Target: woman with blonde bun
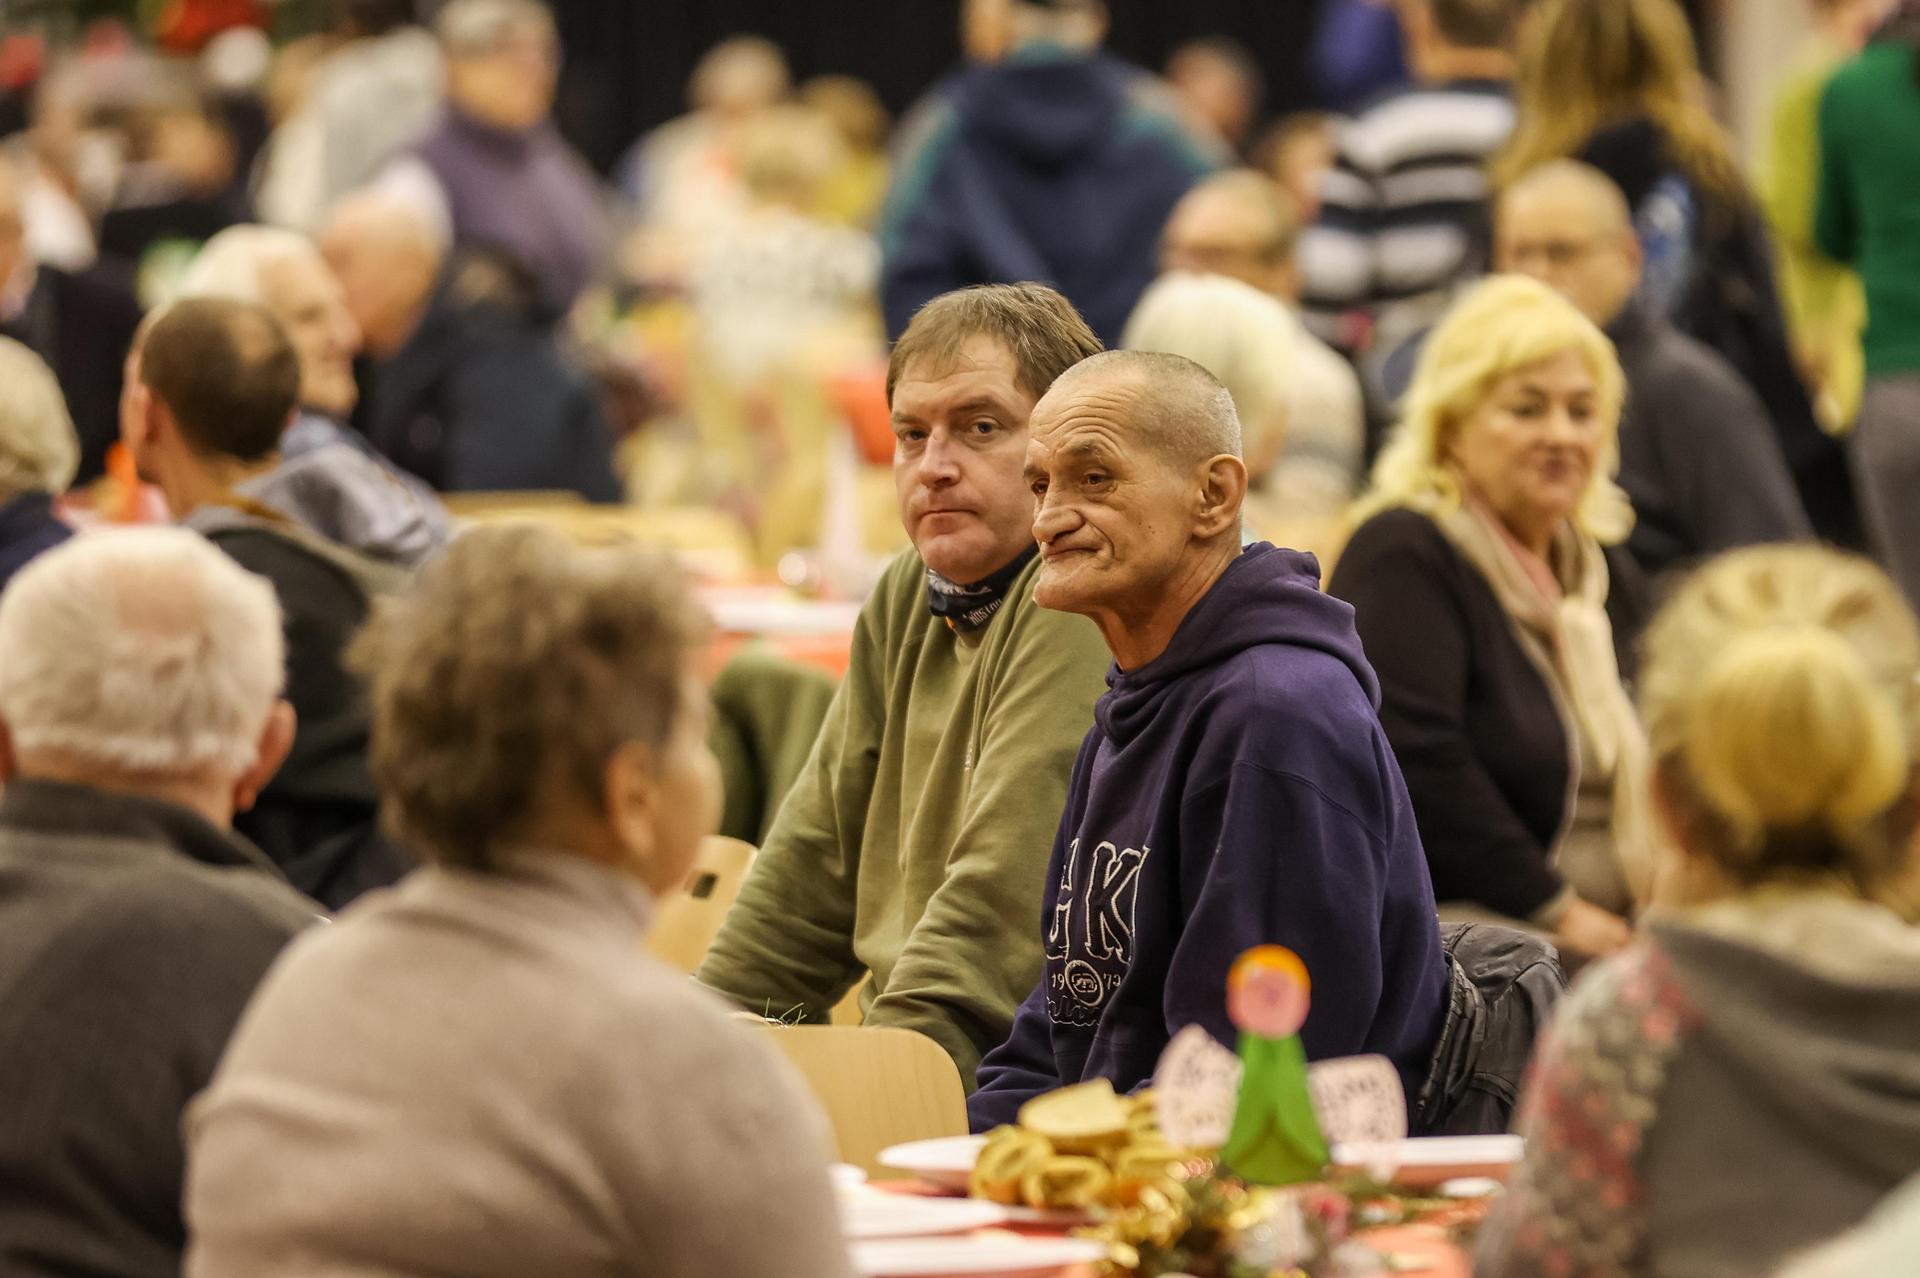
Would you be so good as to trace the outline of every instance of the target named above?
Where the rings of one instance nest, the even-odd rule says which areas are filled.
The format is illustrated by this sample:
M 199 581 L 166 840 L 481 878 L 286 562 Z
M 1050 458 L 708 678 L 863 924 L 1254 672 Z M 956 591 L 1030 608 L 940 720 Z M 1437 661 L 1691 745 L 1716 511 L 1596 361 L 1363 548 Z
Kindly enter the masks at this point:
M 1476 1273 L 1491 1278 L 1549 1273 L 1707 1276 L 1772 1274 L 1790 1255 L 1852 1226 L 1920 1167 L 1920 929 L 1913 928 L 1920 635 L 1893 582 L 1865 561 L 1811 546 L 1738 551 L 1708 565 L 1682 586 L 1650 629 L 1642 685 L 1653 804 L 1664 832 L 1661 903 L 1634 944 L 1578 983 L 1541 1048 L 1519 1119 L 1528 1152 L 1483 1235 Z
M 1624 379 L 1611 342 L 1585 316 L 1545 284 L 1518 276 L 1498 276 L 1475 285 L 1451 310 L 1424 345 L 1399 428 L 1381 454 L 1328 590 L 1354 607 L 1357 627 L 1382 686 L 1381 719 L 1405 776 L 1443 919 L 1513 923 L 1550 935 L 1571 964 L 1615 951 L 1630 938 L 1629 919 L 1651 891 L 1642 796 L 1632 781 L 1642 747 L 1639 726 L 1621 678 L 1615 634 L 1639 625 L 1633 565 L 1619 549 L 1634 521 L 1626 496 L 1613 481 Z

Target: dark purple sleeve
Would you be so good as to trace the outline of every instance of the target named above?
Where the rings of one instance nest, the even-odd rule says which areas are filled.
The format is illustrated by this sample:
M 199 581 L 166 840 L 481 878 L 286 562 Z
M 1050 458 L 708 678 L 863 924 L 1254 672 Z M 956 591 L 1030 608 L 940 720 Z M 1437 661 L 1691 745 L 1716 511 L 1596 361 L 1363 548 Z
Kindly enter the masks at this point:
M 978 1088 L 968 1102 L 969 1129 L 977 1133 L 1014 1122 L 1019 1107 L 1033 1097 L 1062 1086 L 1053 1055 L 1044 975 L 1017 1011 L 1008 1039 L 985 1056 L 978 1071 Z

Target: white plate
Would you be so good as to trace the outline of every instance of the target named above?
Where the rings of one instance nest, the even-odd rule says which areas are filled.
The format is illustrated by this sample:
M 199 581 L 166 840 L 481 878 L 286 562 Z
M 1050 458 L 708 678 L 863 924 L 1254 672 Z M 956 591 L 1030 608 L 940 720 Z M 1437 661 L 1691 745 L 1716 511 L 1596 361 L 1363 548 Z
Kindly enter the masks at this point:
M 916 1141 L 883 1149 L 875 1160 L 884 1166 L 911 1173 L 943 1188 L 965 1192 L 970 1174 L 986 1141 L 985 1136 L 963 1136 Z
M 829 1167 L 831 1182 L 838 1191 L 864 1185 L 870 1179 L 865 1169 L 855 1165 L 844 1163 L 833 1163 Z
M 913 1238 L 962 1233 L 1008 1222 L 1009 1212 L 996 1204 L 970 1199 L 936 1198 L 882 1192 L 863 1187 L 839 1194 L 841 1224 L 848 1239 L 856 1240 Z
M 1516 1135 L 1413 1138 L 1379 1144 L 1336 1144 L 1332 1150 L 1333 1167 L 1338 1171 L 1382 1175 L 1393 1184 L 1407 1186 L 1431 1186 L 1461 1178 L 1485 1178 L 1502 1182 L 1524 1153 L 1524 1139 Z
M 1004 1236 L 855 1243 L 851 1249 L 855 1270 L 866 1278 L 938 1278 L 962 1275 L 993 1275 L 1002 1278 L 1047 1278 L 1067 1266 L 1100 1260 L 1106 1253 L 1103 1245 L 1082 1239 L 1034 1239 L 1008 1235 Z

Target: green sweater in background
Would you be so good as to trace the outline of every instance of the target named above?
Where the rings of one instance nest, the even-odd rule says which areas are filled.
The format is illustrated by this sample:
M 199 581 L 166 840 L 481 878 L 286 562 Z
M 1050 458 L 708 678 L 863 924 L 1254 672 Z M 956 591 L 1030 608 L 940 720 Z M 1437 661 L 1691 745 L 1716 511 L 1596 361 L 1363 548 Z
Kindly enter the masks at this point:
M 1876 43 L 1835 74 L 1827 86 L 1820 112 L 1821 173 L 1817 234 L 1821 248 L 1834 260 L 1854 265 L 1863 281 L 1868 302 L 1868 325 L 1864 341 L 1868 377 L 1920 372 L 1920 82 L 1916 82 L 1914 50 L 1901 42 Z
M 909 550 L 890 565 L 856 626 L 849 672 L 833 701 L 809 762 L 781 807 L 751 872 L 696 978 L 755 1013 L 819 1024 L 865 971 L 874 977 L 862 996 L 865 1023 L 914 1029 L 938 1041 L 953 1057 L 970 1091 L 980 1055 L 1005 1039 L 1015 1010 L 1040 978 L 1042 883 L 1073 763 L 1111 659 L 1096 628 L 1085 618 L 1042 610 L 1031 601 L 1037 558 L 1016 579 L 1001 611 L 978 633 L 958 634 L 928 611 L 923 563 Z

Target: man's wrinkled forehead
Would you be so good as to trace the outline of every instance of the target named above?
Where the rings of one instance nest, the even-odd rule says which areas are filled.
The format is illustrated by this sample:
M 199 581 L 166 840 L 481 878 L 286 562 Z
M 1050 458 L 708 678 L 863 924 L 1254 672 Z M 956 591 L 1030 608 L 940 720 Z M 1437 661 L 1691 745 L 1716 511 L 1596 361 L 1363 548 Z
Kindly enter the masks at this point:
M 1122 456 L 1134 451 L 1142 444 L 1142 432 L 1147 424 L 1141 421 L 1142 398 L 1137 374 L 1100 372 L 1078 376 L 1070 369 L 1035 407 L 1030 423 L 1031 440 L 1043 452 L 1080 456 L 1097 447 L 1110 455 Z

